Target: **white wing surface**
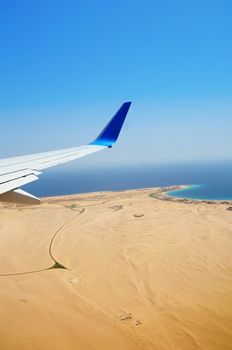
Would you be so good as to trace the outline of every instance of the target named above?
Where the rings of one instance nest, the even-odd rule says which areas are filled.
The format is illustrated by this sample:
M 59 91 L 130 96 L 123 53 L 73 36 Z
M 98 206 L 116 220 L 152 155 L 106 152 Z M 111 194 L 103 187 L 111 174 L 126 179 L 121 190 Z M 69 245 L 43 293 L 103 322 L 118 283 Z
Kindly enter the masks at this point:
M 18 188 L 33 181 L 37 180 L 39 175 L 42 174 L 41 170 L 68 162 L 108 148 L 111 148 L 116 141 L 118 137 L 123 124 L 131 104 L 131 102 L 124 102 L 115 115 L 96 139 L 89 144 L 83 146 L 48 152 L 39 153 L 30 155 L 0 159 L 0 201 L 2 194 L 11 192 L 12 191 L 18 194 L 27 195 L 26 191 L 18 190 Z M 28 194 L 28 196 L 35 198 L 33 195 Z

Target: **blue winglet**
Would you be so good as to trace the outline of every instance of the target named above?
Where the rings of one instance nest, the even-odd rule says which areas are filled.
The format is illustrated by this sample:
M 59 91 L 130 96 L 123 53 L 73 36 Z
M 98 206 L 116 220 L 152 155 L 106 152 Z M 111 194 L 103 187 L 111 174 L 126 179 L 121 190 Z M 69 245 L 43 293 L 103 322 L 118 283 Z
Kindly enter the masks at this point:
M 131 102 L 124 102 L 120 108 L 114 116 L 99 135 L 94 141 L 89 144 L 91 145 L 100 145 L 110 147 L 116 142 L 129 109 L 131 104 Z

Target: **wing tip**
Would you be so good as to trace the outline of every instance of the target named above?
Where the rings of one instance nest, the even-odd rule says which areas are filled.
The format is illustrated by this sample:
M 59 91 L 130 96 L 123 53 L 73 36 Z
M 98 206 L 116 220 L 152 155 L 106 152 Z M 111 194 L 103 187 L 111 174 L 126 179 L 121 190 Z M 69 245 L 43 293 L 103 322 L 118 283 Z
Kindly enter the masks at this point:
M 131 101 L 128 101 L 124 102 L 116 113 L 103 130 L 99 135 L 94 141 L 89 144 L 91 145 L 98 145 L 105 146 L 111 148 L 112 146 L 117 140 L 121 130 L 132 102 Z

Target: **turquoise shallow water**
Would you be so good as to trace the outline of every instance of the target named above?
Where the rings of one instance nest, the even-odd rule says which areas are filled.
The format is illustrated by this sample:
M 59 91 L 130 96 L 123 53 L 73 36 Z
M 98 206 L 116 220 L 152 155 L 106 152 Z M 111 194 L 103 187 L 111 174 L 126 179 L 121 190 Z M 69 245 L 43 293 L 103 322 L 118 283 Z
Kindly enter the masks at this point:
M 168 195 L 173 197 L 180 198 L 190 199 L 205 200 L 232 200 L 232 193 L 231 184 L 227 184 L 227 186 L 224 182 L 223 184 L 219 183 L 216 183 L 212 184 L 191 185 L 183 189 L 171 191 L 167 192 Z
M 190 184 L 189 188 L 179 191 L 172 191 L 171 195 L 184 198 L 210 200 L 232 200 L 232 161 L 230 162 L 179 164 L 163 164 L 147 165 L 125 166 L 111 166 L 86 168 L 84 163 L 76 162 L 75 167 L 65 166 L 58 167 L 50 170 L 44 171 L 44 174 L 40 176 L 40 180 L 25 186 L 24 189 L 38 196 L 50 196 L 99 191 L 114 191 L 139 188 L 162 186 L 181 185 Z

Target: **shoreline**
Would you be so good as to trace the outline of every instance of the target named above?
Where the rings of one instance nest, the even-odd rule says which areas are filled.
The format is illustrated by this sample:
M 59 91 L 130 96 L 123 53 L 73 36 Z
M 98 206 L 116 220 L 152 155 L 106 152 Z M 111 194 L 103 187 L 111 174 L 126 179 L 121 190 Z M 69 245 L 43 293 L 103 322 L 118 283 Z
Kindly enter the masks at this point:
M 71 201 L 75 199 L 80 199 L 78 200 L 89 198 L 97 199 L 100 196 L 115 194 L 121 195 L 124 194 L 139 192 L 143 191 L 147 192 L 150 197 L 156 199 L 166 201 L 181 203 L 192 204 L 196 203 L 217 204 L 223 204 L 232 205 L 232 200 L 226 200 L 220 199 L 216 200 L 206 199 L 196 199 L 177 197 L 172 196 L 167 193 L 173 191 L 182 190 L 191 187 L 192 185 L 183 184 L 185 185 L 174 185 L 158 187 L 154 187 L 131 189 L 119 191 L 105 191 L 91 192 L 72 194 L 57 196 L 41 197 L 41 202 L 53 202 L 51 203 L 62 201 Z M 155 191 L 152 193 L 148 193 L 152 191 Z
M 203 203 L 210 204 L 222 204 L 232 206 L 232 200 L 226 200 L 220 199 L 216 200 L 206 199 L 200 199 L 184 198 L 180 196 L 176 197 L 176 196 L 169 195 L 169 192 L 182 190 L 193 186 L 191 185 L 184 184 L 180 185 L 176 185 L 142 188 L 130 189 L 118 191 L 105 191 L 91 192 L 71 194 L 54 196 L 45 196 L 40 198 L 40 203 L 36 203 L 25 200 L 26 201 L 15 202 L 11 200 L 4 199 L 0 197 L 0 207 L 9 207 L 15 206 L 13 207 L 23 206 L 27 205 L 32 206 L 40 204 L 51 204 L 63 202 L 71 202 L 77 200 L 81 202 L 88 201 L 96 201 L 100 199 L 113 197 L 117 197 L 132 195 L 140 195 L 142 191 L 143 194 L 152 198 L 164 201 L 172 202 L 176 203 L 193 204 L 199 204 Z
M 162 187 L 159 189 L 161 190 L 156 193 L 149 195 L 152 197 L 161 200 L 175 202 L 181 203 L 192 204 L 196 203 L 197 204 L 201 203 L 212 204 L 225 204 L 232 205 L 232 200 L 225 200 L 197 199 L 185 198 L 179 197 L 175 197 L 168 194 L 168 192 L 173 191 L 182 190 L 191 187 L 191 185 L 174 185 L 172 186 Z

